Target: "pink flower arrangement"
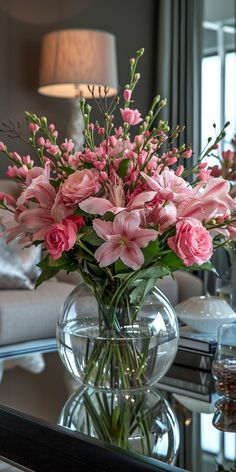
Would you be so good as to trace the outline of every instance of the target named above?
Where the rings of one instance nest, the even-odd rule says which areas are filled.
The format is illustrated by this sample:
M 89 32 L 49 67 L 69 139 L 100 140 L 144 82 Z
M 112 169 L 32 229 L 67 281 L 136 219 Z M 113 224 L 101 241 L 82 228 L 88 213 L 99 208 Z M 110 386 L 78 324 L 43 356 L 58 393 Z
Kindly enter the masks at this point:
M 74 152 L 74 142 L 66 140 L 60 146 L 57 142 L 58 133 L 54 124 L 48 125 L 45 117 L 40 118 L 26 111 L 26 118 L 30 135 L 29 140 L 36 156 L 32 159 L 29 155 L 21 156 L 15 151 L 11 152 L 4 143 L 0 141 L 0 151 L 6 154 L 14 165 L 8 167 L 7 175 L 20 183 L 22 193 L 17 200 L 6 194 L 0 193 L 0 205 L 10 213 L 5 230 L 9 241 L 17 236 L 25 244 L 43 243 L 48 253 L 41 266 L 43 270 L 39 282 L 53 275 L 58 269 L 76 270 L 94 277 L 94 269 L 102 277 L 119 277 L 121 273 L 128 276 L 136 270 L 138 276 L 140 271 L 158 269 L 160 276 L 180 268 L 212 268 L 209 262 L 214 248 L 227 242 L 231 237 L 235 237 L 236 202 L 230 195 L 230 185 L 216 168 L 207 171 L 202 159 L 217 147 L 224 134 L 224 129 L 192 168 L 192 175 L 197 177 L 190 183 L 187 179 L 190 173 L 184 169 L 185 160 L 192 157 L 191 146 L 173 144 L 183 128 L 178 125 L 171 131 L 167 122 L 157 119 L 157 115 L 166 104 L 159 96 L 155 96 L 148 115 L 143 118 L 137 109 L 131 108 L 134 89 L 140 77 L 136 72 L 137 63 L 144 51 L 140 49 L 131 61 L 131 79 L 123 94 L 123 105 L 118 112 L 122 124 L 114 126 L 114 115 L 119 102 L 119 97 L 103 110 L 103 124 L 90 122 L 91 107 L 81 98 L 81 109 L 84 120 L 84 148 L 79 152 Z M 234 152 L 225 152 L 222 159 L 227 167 L 235 157 Z M 139 125 L 133 139 L 129 132 Z

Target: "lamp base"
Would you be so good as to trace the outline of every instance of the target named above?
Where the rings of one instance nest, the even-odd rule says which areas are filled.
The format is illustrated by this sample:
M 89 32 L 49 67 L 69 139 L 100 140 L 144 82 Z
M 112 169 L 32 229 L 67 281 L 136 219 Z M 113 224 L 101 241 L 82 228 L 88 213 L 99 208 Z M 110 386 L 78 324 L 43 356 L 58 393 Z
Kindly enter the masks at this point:
M 80 99 L 76 97 L 70 100 L 71 105 L 70 118 L 68 128 L 68 135 L 73 141 L 75 146 L 73 150 L 77 152 L 82 150 L 84 142 L 84 134 L 83 136 L 84 125 L 82 113 L 80 107 Z

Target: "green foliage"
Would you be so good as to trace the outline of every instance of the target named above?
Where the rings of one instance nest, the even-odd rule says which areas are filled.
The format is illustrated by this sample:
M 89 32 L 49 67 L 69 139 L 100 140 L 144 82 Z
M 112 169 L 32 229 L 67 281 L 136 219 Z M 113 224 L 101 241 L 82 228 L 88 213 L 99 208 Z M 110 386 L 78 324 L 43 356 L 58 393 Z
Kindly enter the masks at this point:
M 119 168 L 117 172 L 119 176 L 119 177 L 123 179 L 127 174 L 129 167 L 130 163 L 130 159 L 126 158 L 124 158 L 121 162 L 119 166 Z
M 158 239 L 154 240 L 156 241 L 150 241 L 150 242 L 147 247 L 142 250 L 145 259 L 145 263 L 149 263 L 150 262 L 155 258 L 156 258 L 160 250 L 160 244 Z
M 82 228 L 82 232 L 79 235 L 80 238 L 82 238 L 82 240 L 92 245 L 93 246 L 99 246 L 104 242 L 102 238 L 100 238 L 91 226 L 85 226 Z
M 130 302 L 136 305 L 141 306 L 146 296 L 150 293 L 154 286 L 156 282 L 156 278 L 150 278 L 147 280 L 142 280 L 132 291 L 130 295 Z

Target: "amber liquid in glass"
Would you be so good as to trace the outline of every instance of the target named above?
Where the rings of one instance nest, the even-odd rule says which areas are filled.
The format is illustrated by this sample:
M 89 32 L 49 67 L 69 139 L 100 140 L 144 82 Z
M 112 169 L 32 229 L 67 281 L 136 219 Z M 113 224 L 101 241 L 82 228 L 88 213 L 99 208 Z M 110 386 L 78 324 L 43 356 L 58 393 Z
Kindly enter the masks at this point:
M 220 351 L 220 358 L 218 361 L 217 357 L 213 363 L 212 372 L 214 377 L 216 381 L 216 389 L 218 394 L 236 401 L 236 347 L 222 345 Z

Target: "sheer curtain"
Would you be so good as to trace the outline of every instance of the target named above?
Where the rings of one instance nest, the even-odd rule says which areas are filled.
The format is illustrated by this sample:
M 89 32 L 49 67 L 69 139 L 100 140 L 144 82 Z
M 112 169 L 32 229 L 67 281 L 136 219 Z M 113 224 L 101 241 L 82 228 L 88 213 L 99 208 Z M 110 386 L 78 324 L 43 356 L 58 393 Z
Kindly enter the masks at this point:
M 200 120 L 201 112 L 201 66 L 202 44 L 202 0 L 159 0 L 155 2 L 155 12 L 154 16 L 155 26 L 155 54 L 156 64 L 154 76 L 155 85 L 155 89 L 161 94 L 162 98 L 167 98 L 168 104 L 162 115 L 163 119 L 168 120 L 171 128 L 178 124 L 187 126 L 180 141 L 192 146 L 194 151 L 193 159 L 199 155 L 201 139 L 200 140 L 201 124 Z M 193 165 L 188 160 L 188 165 Z

